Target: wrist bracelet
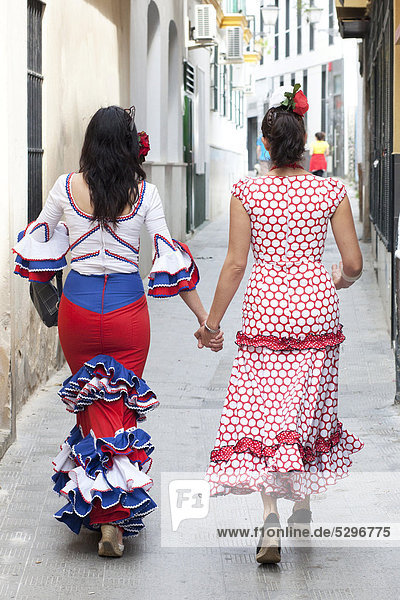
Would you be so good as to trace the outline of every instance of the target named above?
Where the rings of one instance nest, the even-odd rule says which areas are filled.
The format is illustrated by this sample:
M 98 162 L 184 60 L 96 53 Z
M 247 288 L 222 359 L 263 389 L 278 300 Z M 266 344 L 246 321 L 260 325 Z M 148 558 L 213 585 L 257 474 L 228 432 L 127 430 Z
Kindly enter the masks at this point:
M 346 282 L 352 283 L 358 280 L 361 276 L 363 271 L 361 269 L 361 271 L 357 276 L 353 277 L 347 276 L 344 272 L 342 266 L 340 267 L 342 279 L 343 278 Z
M 205 321 L 204 326 L 209 332 L 214 333 L 218 333 L 220 331 L 220 327 L 219 326 L 217 330 L 215 330 L 210 328 L 207 324 L 207 321 L 206 323 Z

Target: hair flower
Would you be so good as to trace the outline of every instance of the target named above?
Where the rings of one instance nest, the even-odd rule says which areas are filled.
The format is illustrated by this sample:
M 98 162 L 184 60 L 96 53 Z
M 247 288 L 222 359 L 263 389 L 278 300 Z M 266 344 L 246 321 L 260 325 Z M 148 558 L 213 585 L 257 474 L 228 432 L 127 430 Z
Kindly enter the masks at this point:
M 308 111 L 309 107 L 307 99 L 303 92 L 300 89 L 301 85 L 297 82 L 293 87 L 293 89 L 289 89 L 282 86 L 276 89 L 273 93 L 270 102 L 270 108 L 276 108 L 281 107 L 286 110 L 294 112 L 302 116 Z
M 143 157 L 143 159 L 146 157 L 150 149 L 149 138 L 146 132 L 142 131 L 138 133 L 139 151 L 139 157 Z

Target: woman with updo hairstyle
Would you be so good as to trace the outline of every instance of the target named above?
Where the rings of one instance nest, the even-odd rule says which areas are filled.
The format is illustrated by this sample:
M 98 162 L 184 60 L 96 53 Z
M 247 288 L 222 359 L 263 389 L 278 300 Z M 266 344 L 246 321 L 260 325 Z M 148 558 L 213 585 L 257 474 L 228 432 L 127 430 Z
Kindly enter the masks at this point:
M 304 115 L 308 108 L 308 101 L 297 85 L 292 88 L 279 88 L 272 96 L 269 109 L 262 122 L 263 143 L 271 156 L 272 167 L 265 176 L 245 177 L 233 185 L 231 199 L 229 245 L 207 321 L 196 333 L 200 347 L 209 345 L 218 333 L 221 321 L 245 273 L 250 245 L 254 260 L 244 297 L 241 328 L 236 337 L 237 350 L 216 441 L 211 453 L 207 476 L 212 496 L 260 492 L 264 508 L 262 528 L 255 559 L 260 563 L 277 563 L 281 560 L 280 526 L 278 498 L 286 498 L 295 502 L 287 525 L 309 528 L 311 519 L 310 495 L 323 492 L 347 473 L 352 463 L 351 455 L 363 448 L 363 442 L 345 429 L 338 416 L 338 366 L 340 345 L 345 338 L 340 321 L 338 290 L 350 287 L 361 275 L 363 262 L 347 192 L 342 182 L 332 178 L 322 179 L 305 170 L 301 164 L 306 138 Z M 322 261 L 329 221 L 341 256 L 340 265 L 333 264 L 331 275 Z
M 197 318 L 199 324 L 204 323 L 207 316 L 196 290 L 199 274 L 189 249 L 185 244 L 172 239 L 165 218 L 161 199 L 156 186 L 147 181 L 142 164 L 150 148 L 147 134 L 136 130 L 134 106 L 127 110 L 114 105 L 97 110 L 86 129 L 78 171 L 59 175 L 37 220 L 29 224 L 14 248 L 16 255 L 16 273 L 36 284 L 45 284 L 66 267 L 66 253 L 70 251 L 71 269 L 66 278 L 58 312 L 58 327 L 61 346 L 72 374 L 64 383 L 59 393 L 68 411 L 76 414 L 76 423 L 54 461 L 54 490 L 65 498 L 66 503 L 54 516 L 78 535 L 82 526 L 102 533 L 97 549 L 100 556 L 121 557 L 124 549 L 123 537 L 137 535 L 144 527 L 143 519 L 157 507 L 149 492 L 153 482 L 147 473 L 151 467 L 153 443 L 141 424 L 159 403 L 153 391 L 142 377 L 150 345 L 150 327 L 147 303 L 138 263 L 141 227 L 145 226 L 153 241 L 155 255 L 149 279 L 148 296 L 165 299 L 179 294 Z M 216 352 L 222 348 L 222 333 L 214 338 L 212 349 Z

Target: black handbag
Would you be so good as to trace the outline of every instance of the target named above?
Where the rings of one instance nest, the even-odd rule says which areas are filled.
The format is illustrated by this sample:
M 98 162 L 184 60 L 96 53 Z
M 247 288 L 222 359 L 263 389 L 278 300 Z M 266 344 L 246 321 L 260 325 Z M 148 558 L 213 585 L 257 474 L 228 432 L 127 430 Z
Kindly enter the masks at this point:
M 56 276 L 56 287 L 50 281 L 45 283 L 39 282 L 30 282 L 30 296 L 35 307 L 41 319 L 46 326 L 49 327 L 57 326 L 58 322 L 58 310 L 63 288 L 62 271 L 57 271 Z

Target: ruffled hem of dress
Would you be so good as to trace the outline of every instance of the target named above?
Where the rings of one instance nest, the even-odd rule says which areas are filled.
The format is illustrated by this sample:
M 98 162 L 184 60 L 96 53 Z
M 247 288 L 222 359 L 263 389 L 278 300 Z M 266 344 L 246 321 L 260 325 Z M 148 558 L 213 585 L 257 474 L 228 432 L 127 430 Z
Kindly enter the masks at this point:
M 144 526 L 143 517 L 152 512 L 157 506 L 147 492 L 151 488 L 153 483 L 150 477 L 146 474 L 151 465 L 150 455 L 154 448 L 147 433 L 137 428 L 116 432 L 114 437 L 96 438 L 92 432 L 84 438 L 79 427 L 75 426 L 62 446 L 60 452 L 53 462 L 55 473 L 53 477 L 55 492 L 67 498 L 68 503 L 54 515 L 56 519 L 66 524 L 73 532 L 78 534 L 82 526 L 95 530 L 100 529 L 102 523 L 95 523 L 91 517 L 91 512 L 95 502 L 103 509 L 118 509 L 125 518 L 112 521 L 122 527 L 124 536 L 137 535 Z
M 65 256 L 69 249 L 69 243 L 68 230 L 65 224 L 61 223 L 57 225 L 50 239 L 49 228 L 47 223 L 31 222 L 26 229 L 18 234 L 18 241 L 13 250 L 16 256 L 14 273 L 30 281 L 45 282 L 50 281 L 56 272 L 64 269 L 68 265 Z
M 331 346 L 336 346 L 340 344 L 346 339 L 342 331 L 343 325 L 339 324 L 337 333 L 331 332 L 324 334 L 309 334 L 302 339 L 291 337 L 280 338 L 274 335 L 266 336 L 260 335 L 252 337 L 247 335 L 240 331 L 237 334 L 235 343 L 239 346 L 265 347 L 272 350 L 279 351 L 299 349 L 300 350 L 311 348 L 318 349 L 322 349 Z
M 348 471 L 352 464 L 350 456 L 363 448 L 363 442 L 342 428 L 340 422 L 335 432 L 329 437 L 319 437 L 313 446 L 299 444 L 300 435 L 294 431 L 282 431 L 277 436 L 278 444 L 267 446 L 258 440 L 243 438 L 234 445 L 214 449 L 211 454 L 211 464 L 206 477 L 209 482 L 211 495 L 246 494 L 258 491 L 292 500 L 299 500 L 310 494 L 326 492 L 327 486 L 348 475 Z
M 123 365 L 108 355 L 98 355 L 84 364 L 79 371 L 67 379 L 58 393 L 62 400 L 66 405 L 68 411 L 76 413 L 82 411 L 94 402 L 100 399 L 111 403 L 123 397 L 124 405 L 135 411 L 138 422 L 146 419 L 146 413 L 160 405 L 156 396 L 144 380 L 140 378 L 131 370 L 126 369 Z
M 176 295 L 183 291 L 189 291 L 195 289 L 199 281 L 199 274 L 198 269 L 187 245 L 174 240 L 172 244 L 161 235 L 156 234 L 154 241 L 156 252 L 152 269 L 149 275 L 148 292 L 149 296 L 160 298 L 168 298 Z

